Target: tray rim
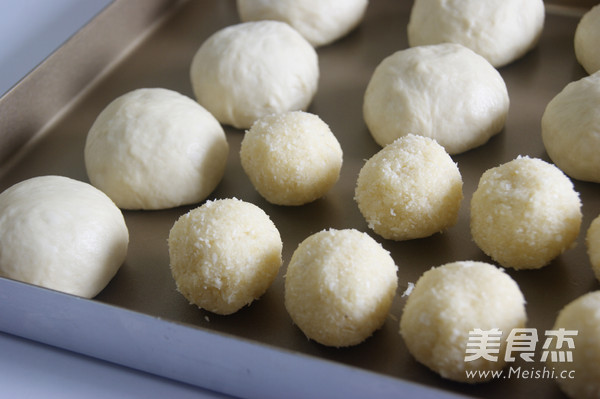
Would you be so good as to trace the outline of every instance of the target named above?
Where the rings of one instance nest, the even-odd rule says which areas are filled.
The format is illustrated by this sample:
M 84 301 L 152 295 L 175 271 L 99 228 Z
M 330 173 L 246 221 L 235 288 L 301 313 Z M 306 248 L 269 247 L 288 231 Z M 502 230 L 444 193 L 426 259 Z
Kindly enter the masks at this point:
M 177 7 L 190 0 L 113 0 L 109 4 L 66 40 L 53 52 L 3 94 L 0 98 L 0 176 L 5 175 L 24 153 L 50 130 L 73 107 L 83 98 L 133 50 L 157 29 Z M 107 31 L 107 27 L 114 24 L 120 27 L 109 35 L 104 35 Z M 37 110 L 34 115 L 19 112 L 26 107 Z M 43 99 L 52 97 L 53 101 Z
M 149 315 L 117 306 L 83 298 L 0 277 L 0 331 L 66 350 L 215 391 L 246 398 L 278 398 L 283 391 L 290 398 L 296 397 L 363 398 L 370 394 L 380 398 L 460 398 L 466 396 L 305 354 L 239 337 Z M 205 345 L 197 344 L 204 339 Z

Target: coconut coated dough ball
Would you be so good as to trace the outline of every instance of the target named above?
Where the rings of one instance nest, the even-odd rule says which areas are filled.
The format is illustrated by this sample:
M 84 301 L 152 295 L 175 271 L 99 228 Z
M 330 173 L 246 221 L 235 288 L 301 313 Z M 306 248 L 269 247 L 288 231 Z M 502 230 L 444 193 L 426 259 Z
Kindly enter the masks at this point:
M 586 294 L 576 299 L 564 307 L 559 313 L 552 330 L 563 329 L 570 333 L 574 332 L 578 335 L 571 335 L 565 336 L 573 340 L 573 348 L 568 347 L 564 342 L 557 348 L 555 337 L 547 351 L 572 351 L 572 362 L 563 361 L 559 358 L 554 361 L 548 356 L 547 363 L 548 367 L 555 371 L 555 375 L 560 376 L 564 374 L 564 378 L 555 378 L 559 386 L 570 398 L 600 398 L 600 369 L 597 365 L 600 361 L 600 290 Z
M 168 242 L 171 271 L 179 292 L 192 304 L 214 313 L 226 315 L 236 312 L 264 294 L 275 278 L 282 263 L 282 241 L 278 230 L 265 212 L 253 204 L 233 198 L 207 202 L 182 216 L 176 221 L 169 233 Z
M 586 237 L 586 243 L 588 255 L 596 278 L 600 281 L 600 215 L 594 219 L 588 229 Z
M 575 31 L 574 44 L 575 55 L 578 61 L 590 75 L 600 70 L 600 51 L 598 51 L 600 39 L 600 4 L 590 9 L 581 19 Z
M 544 26 L 545 12 L 543 0 L 416 0 L 413 5 L 407 29 L 409 43 L 411 47 L 449 42 L 462 44 L 484 57 L 495 67 L 501 67 L 521 57 L 537 44 Z
M 385 147 L 367 161 L 360 171 L 355 190 L 355 199 L 361 212 L 371 229 L 386 239 L 405 240 L 430 236 L 455 224 L 463 197 L 462 189 L 463 183 L 461 175 L 457 166 L 446 152 L 435 140 L 421 136 L 407 135 Z
M 475 243 L 489 256 L 503 266 L 516 269 L 535 269 L 543 267 L 566 250 L 570 248 L 579 234 L 582 218 L 580 196 L 574 189 L 572 182 L 555 166 L 539 159 L 526 157 L 517 157 L 516 159 L 484 172 L 472 197 L 470 230 Z
M 161 88 L 136 89 L 119 97 L 110 103 L 99 115 L 89 131 L 84 152 L 86 169 L 92 184 L 106 193 L 121 209 L 164 209 L 202 201 L 214 190 L 224 174 L 229 149 L 223 129 L 215 118 L 193 100 L 176 92 Z
M 545 148 L 549 156 L 556 165 L 568 175 L 573 178 L 591 182 L 600 183 L 600 111 L 600 71 L 592 75 L 570 83 L 549 102 L 542 117 L 541 123 L 542 137 Z
M 270 115 L 257 120 L 245 134 L 241 146 L 240 154 L 242 167 L 259 193 L 271 203 L 281 205 L 301 205 L 315 200 L 323 196 L 338 180 L 342 164 L 342 150 L 340 144 L 327 125 L 316 115 L 300 111 L 291 111 L 286 113 Z
M 294 28 L 315 47 L 329 44 L 346 35 L 362 22 L 369 0 L 237 0 L 237 7 L 242 21 L 275 20 L 285 22 Z
M 419 362 L 445 378 L 461 382 L 476 383 L 486 381 L 482 374 L 471 378 L 467 377 L 467 371 L 501 370 L 505 365 L 504 357 L 506 346 L 506 339 L 513 328 L 524 328 L 527 319 L 524 298 L 516 282 L 501 269 L 487 263 L 470 261 L 460 261 L 433 268 L 423 274 L 416 283 L 406 302 L 400 322 L 400 333 L 409 351 Z M 488 331 L 497 328 L 501 333 L 499 353 L 495 354 L 497 360 L 489 360 L 467 352 L 469 333 L 477 329 Z M 490 374 L 487 379 L 493 378 Z
M 500 132 L 504 126 L 509 106 L 508 92 L 504 81 L 498 71 L 482 57 L 465 47 L 458 44 L 445 43 L 437 45 L 411 48 L 399 51 L 384 59 L 376 68 L 369 82 L 364 96 L 363 115 L 370 132 L 377 143 L 384 146 L 409 133 L 435 138 L 450 154 L 458 154 L 486 143 L 490 137 Z
M 190 71 L 193 90 L 198 102 L 208 110 L 222 123 L 242 129 L 249 128 L 255 120 L 266 115 L 294 110 L 305 110 L 311 102 L 317 90 L 319 75 L 318 57 L 314 47 L 296 31 L 284 22 L 274 21 L 257 21 L 233 25 L 216 32 L 203 43 L 193 58 Z
M 383 325 L 388 314 L 397 286 L 396 266 L 390 254 L 377 242 L 368 235 L 353 229 L 337 230 L 332 229 L 321 231 L 306 238 L 293 253 L 285 278 L 285 306 L 293 321 L 307 337 L 323 345 L 338 347 L 352 346 L 360 343 Z
M 126 258 L 129 240 L 128 230 L 122 212 L 104 193 L 87 183 L 60 176 L 39 176 L 17 183 L 0 194 L 0 276 L 82 297 L 91 298 L 97 295 L 112 279 Z

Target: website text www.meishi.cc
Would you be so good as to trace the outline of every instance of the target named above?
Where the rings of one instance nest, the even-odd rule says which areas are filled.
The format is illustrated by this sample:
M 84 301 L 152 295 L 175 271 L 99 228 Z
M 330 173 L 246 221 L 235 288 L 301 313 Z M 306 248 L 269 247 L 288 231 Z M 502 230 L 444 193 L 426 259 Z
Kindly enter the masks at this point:
M 541 369 L 510 366 L 510 368 L 498 370 L 466 370 L 465 372 L 468 379 L 486 380 L 490 378 L 495 379 L 509 379 L 513 378 L 520 379 L 575 379 L 575 370 L 562 370 L 558 371 L 553 368 L 549 368 L 545 366 Z

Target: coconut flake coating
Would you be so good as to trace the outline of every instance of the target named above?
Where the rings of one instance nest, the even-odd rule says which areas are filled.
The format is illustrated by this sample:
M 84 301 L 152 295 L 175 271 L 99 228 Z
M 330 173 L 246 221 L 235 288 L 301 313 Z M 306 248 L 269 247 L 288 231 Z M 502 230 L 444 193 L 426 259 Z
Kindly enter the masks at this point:
M 600 111 L 600 71 L 592 75 L 570 83 L 548 103 L 542 116 L 541 125 L 543 143 L 548 154 L 554 163 L 570 177 L 581 180 L 600 183 Z
M 475 243 L 489 256 L 503 266 L 518 269 L 532 269 L 541 268 L 572 246 L 579 233 L 582 219 L 580 199 L 570 179 L 555 166 L 539 159 L 520 156 L 509 162 L 487 170 L 481 177 L 477 188 L 472 197 L 470 229 Z
M 571 398 L 583 399 L 600 397 L 600 369 L 598 365 L 600 361 L 600 291 L 595 291 L 586 294 L 574 300 L 565 306 L 559 313 L 552 330 L 563 329 L 567 331 L 575 331 L 578 335 L 570 336 L 573 340 L 573 348 L 568 347 L 564 341 L 559 348 L 554 337 L 552 345 L 547 349 L 551 352 L 563 352 L 570 351 L 572 355 L 572 362 L 563 361 L 559 358 L 552 362 L 552 356 L 548 356 L 547 363 L 548 367 L 554 370 L 556 375 L 574 376 L 574 378 L 557 378 L 556 380 L 560 388 Z
M 596 278 L 600 281 L 600 214 L 592 222 L 587 232 L 586 239 L 586 243 L 588 255 Z
M 178 291 L 191 303 L 211 312 L 224 315 L 233 313 L 264 294 L 275 278 L 282 263 L 281 253 L 282 243 L 279 231 L 264 211 L 253 204 L 233 198 L 207 202 L 182 216 L 177 220 L 170 231 L 168 241 L 171 273 L 176 283 Z
M 301 111 L 293 111 L 285 113 L 270 115 L 257 120 L 245 134 L 241 146 L 240 154 L 242 167 L 256 189 L 267 201 L 280 205 L 301 205 L 315 200 L 321 197 L 338 181 L 342 164 L 343 153 L 340 144 L 327 125 L 316 115 Z
M 503 129 L 507 116 L 510 102 L 506 85 L 501 75 L 486 59 L 460 44 L 445 43 L 400 50 L 387 57 L 376 67 L 365 91 L 363 103 L 363 116 L 370 133 L 379 145 L 384 146 L 407 134 L 416 134 L 433 138 L 452 155 L 461 153 L 482 145 Z
M 501 269 L 487 263 L 470 261 L 459 261 L 433 268 L 425 272 L 417 281 L 406 302 L 400 322 L 400 333 L 409 351 L 416 360 L 447 379 L 463 382 L 475 383 L 485 381 L 478 373 L 476 378 L 468 378 L 466 372 L 476 370 L 500 370 L 505 366 L 504 356 L 507 335 L 515 328 L 524 328 L 527 319 L 524 298 L 516 282 Z M 478 329 L 486 331 L 495 328 L 501 331 L 500 346 L 497 360 L 489 360 L 482 357 L 466 360 L 469 332 Z
M 376 330 L 382 326 L 388 314 L 397 286 L 396 265 L 388 252 L 377 242 L 368 235 L 353 229 L 338 230 L 330 229 L 313 234 L 304 240 L 295 251 L 288 266 L 285 278 L 285 306 L 293 321 L 307 337 L 327 346 L 341 347 L 355 345 L 366 339 Z
M 444 149 L 435 140 L 421 136 L 408 135 L 383 148 L 365 163 L 359 174 L 355 191 L 355 199 L 361 212 L 371 229 L 386 239 L 405 240 L 430 236 L 455 224 L 463 197 L 462 189 L 463 183 L 458 167 Z

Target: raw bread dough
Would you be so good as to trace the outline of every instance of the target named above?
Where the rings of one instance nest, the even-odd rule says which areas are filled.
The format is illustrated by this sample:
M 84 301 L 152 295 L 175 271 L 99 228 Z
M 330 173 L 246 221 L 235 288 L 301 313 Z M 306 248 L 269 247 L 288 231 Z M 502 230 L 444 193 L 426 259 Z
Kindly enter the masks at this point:
M 556 380 L 560 388 L 571 398 L 600 398 L 600 369 L 598 365 L 600 361 L 600 291 L 594 291 L 586 294 L 574 300 L 568 304 L 560 311 L 553 327 L 554 332 L 564 329 L 569 335 L 564 335 L 568 339 L 572 339 L 573 347 L 569 347 L 567 342 L 561 342 L 560 346 L 556 346 L 557 340 L 553 338 L 551 346 L 547 349 L 550 354 L 547 358 L 547 366 L 558 376 Z M 551 355 L 553 354 L 570 352 L 572 356 L 572 361 L 561 360 L 559 356 L 554 362 Z M 569 334 L 576 332 L 575 336 Z
M 521 57 L 536 45 L 543 29 L 545 16 L 544 0 L 416 0 L 413 5 L 407 29 L 409 46 L 418 46 L 450 42 L 462 44 L 484 57 L 495 67 L 501 67 Z
M 278 230 L 267 214 L 256 205 L 234 198 L 206 202 L 182 216 L 176 221 L 169 233 L 168 241 L 171 271 L 179 292 L 191 303 L 201 308 L 217 314 L 226 315 L 236 312 L 264 294 L 275 278 L 282 263 L 282 241 Z
M 600 183 L 600 111 L 600 70 L 594 74 L 570 83 L 548 103 L 541 121 L 542 137 L 545 148 L 552 161 L 570 177 L 581 180 Z
M 463 197 L 462 189 L 463 183 L 458 167 L 444 149 L 433 139 L 409 134 L 382 149 L 364 164 L 359 174 L 355 191 L 355 199 L 361 212 L 371 229 L 386 239 L 404 240 L 429 236 L 455 224 Z
M 249 128 L 256 119 L 269 114 L 295 110 L 305 110 L 311 102 L 317 90 L 319 75 L 318 55 L 311 44 L 286 23 L 277 21 L 257 21 L 233 25 L 216 32 L 203 43 L 193 58 L 190 71 L 192 85 L 197 101 L 208 110 L 222 123 L 242 129 Z
M 446 43 L 437 45 L 417 47 L 399 51 L 384 59 L 375 69 L 365 92 L 363 109 L 364 119 L 375 141 L 382 146 L 389 144 L 399 137 L 412 133 L 436 139 L 450 154 L 458 154 L 486 143 L 489 138 L 502 130 L 508 113 L 509 99 L 507 88 L 501 74 L 484 59 L 462 45 Z
M 571 247 L 579 234 L 582 218 L 580 198 L 570 179 L 555 166 L 539 159 L 519 156 L 514 160 L 490 169 L 483 173 L 471 201 L 471 234 L 476 244 L 489 256 L 503 266 L 518 269 L 534 269 L 543 267 L 560 254 Z
M 270 115 L 257 120 L 245 134 L 241 146 L 240 154 L 242 167 L 259 193 L 269 202 L 280 205 L 301 205 L 315 200 L 323 196 L 339 179 L 343 154 L 340 144 L 327 125 L 316 115 L 302 111 L 291 111 L 286 113 Z
M 277 20 L 287 23 L 294 28 L 315 47 L 329 44 L 346 35 L 362 22 L 369 0 L 237 0 L 237 8 L 242 21 L 263 20 Z
M 578 61 L 590 75 L 600 70 L 600 3 L 590 9 L 581 19 L 575 31 L 574 44 L 575 55 Z
M 476 383 L 492 378 L 491 372 L 486 379 L 481 373 L 472 378 L 467 377 L 466 371 L 501 370 L 505 365 L 504 356 L 508 334 L 515 328 L 524 328 L 527 318 L 524 298 L 516 282 L 501 269 L 487 263 L 470 261 L 459 261 L 433 268 L 423 274 L 416 283 L 406 302 L 400 322 L 400 332 L 409 351 L 418 361 L 445 378 L 461 382 Z M 477 329 L 485 331 L 497 329 L 501 332 L 499 353 L 496 360 L 489 360 L 482 357 L 470 359 L 471 354 L 466 351 L 470 332 Z
M 592 222 L 587 232 L 586 237 L 586 245 L 588 254 L 592 268 L 597 279 L 600 281 L 600 214 Z
M 85 164 L 91 183 L 103 191 L 122 209 L 164 209 L 202 201 L 214 190 L 224 174 L 229 148 L 223 129 L 215 118 L 193 100 L 174 91 L 158 88 L 144 89 L 129 92 L 112 101 L 99 115 L 89 131 L 85 147 Z
M 0 194 L 0 276 L 87 298 L 95 297 L 112 279 L 126 258 L 129 240 L 128 230 L 122 212 L 104 193 L 87 183 L 60 176 L 39 176 L 17 183 Z
M 293 253 L 285 278 L 285 306 L 293 321 L 307 337 L 324 345 L 338 347 L 350 346 L 358 344 L 367 338 L 385 322 L 397 287 L 397 268 L 390 254 L 377 242 L 367 234 L 353 229 L 338 230 L 330 229 L 313 234 L 304 240 Z

